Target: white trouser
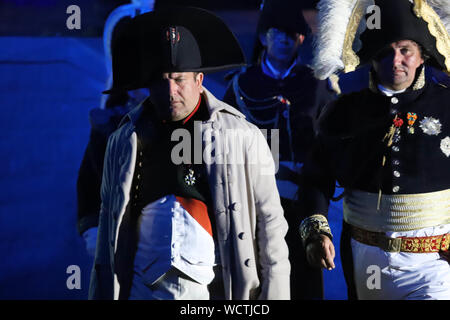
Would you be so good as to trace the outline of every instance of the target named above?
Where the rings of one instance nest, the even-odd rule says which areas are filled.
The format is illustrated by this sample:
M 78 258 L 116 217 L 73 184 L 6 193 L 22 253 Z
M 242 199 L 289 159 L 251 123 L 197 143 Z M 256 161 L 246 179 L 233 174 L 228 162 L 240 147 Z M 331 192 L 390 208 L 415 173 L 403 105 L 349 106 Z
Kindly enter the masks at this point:
M 378 247 L 366 245 L 351 239 L 353 258 L 355 283 L 358 299 L 395 300 L 405 299 L 418 300 L 438 299 L 443 300 L 450 300 L 450 267 L 449 262 L 442 258 L 439 253 L 406 253 L 402 252 L 394 253 L 386 252 Z M 390 232 L 385 234 L 389 237 L 396 238 L 401 236 L 412 237 L 422 237 L 450 233 L 450 225 L 445 225 L 404 232 Z

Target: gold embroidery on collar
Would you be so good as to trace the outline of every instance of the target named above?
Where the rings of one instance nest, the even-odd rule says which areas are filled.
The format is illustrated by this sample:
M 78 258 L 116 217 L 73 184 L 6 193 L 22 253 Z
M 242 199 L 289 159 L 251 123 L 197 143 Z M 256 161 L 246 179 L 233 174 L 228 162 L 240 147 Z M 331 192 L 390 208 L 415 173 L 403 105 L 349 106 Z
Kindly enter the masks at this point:
M 422 89 L 424 87 L 425 83 L 425 65 L 424 67 L 423 65 L 422 70 L 419 76 L 416 80 L 412 88 L 413 91 Z

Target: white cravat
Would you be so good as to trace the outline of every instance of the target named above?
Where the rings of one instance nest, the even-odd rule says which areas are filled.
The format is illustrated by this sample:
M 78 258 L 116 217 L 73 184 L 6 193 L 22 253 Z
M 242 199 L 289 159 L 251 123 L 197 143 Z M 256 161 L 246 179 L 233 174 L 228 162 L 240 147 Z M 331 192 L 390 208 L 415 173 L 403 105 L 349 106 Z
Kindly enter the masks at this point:
M 386 88 L 380 84 L 378 84 L 378 89 L 386 96 L 390 97 L 396 94 L 403 93 L 405 90 L 406 92 L 406 88 L 398 91 L 396 91 L 389 89 Z

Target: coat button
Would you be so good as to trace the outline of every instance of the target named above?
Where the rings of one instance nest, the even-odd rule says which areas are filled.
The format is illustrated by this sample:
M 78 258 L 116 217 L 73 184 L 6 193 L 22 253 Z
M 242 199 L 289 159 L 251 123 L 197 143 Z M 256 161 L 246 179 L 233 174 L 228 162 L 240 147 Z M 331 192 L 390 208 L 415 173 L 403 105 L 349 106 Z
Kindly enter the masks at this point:
M 399 171 L 394 171 L 393 174 L 395 177 L 399 178 L 401 175 Z
M 231 209 L 233 211 L 238 211 L 242 208 L 241 207 L 240 203 L 236 202 L 234 202 L 233 204 L 232 202 Z
M 393 192 L 396 193 L 400 190 L 400 187 L 398 186 L 394 186 L 393 188 Z
M 245 240 L 246 238 L 246 234 L 244 232 L 240 232 L 242 233 L 239 233 L 238 237 L 242 240 Z
M 399 101 L 397 97 L 392 97 L 391 100 L 392 105 L 393 104 L 397 104 Z
M 245 266 L 249 267 L 253 267 L 254 265 L 252 260 L 250 259 L 246 259 L 244 263 L 245 265 Z

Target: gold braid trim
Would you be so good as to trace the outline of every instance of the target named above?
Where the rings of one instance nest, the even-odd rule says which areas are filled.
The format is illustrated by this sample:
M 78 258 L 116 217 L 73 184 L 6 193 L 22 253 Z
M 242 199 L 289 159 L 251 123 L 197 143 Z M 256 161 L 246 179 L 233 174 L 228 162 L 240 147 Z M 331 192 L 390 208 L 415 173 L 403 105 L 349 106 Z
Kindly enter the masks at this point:
M 315 214 L 306 218 L 301 222 L 299 230 L 303 245 L 305 246 L 311 241 L 315 240 L 319 238 L 321 234 L 327 235 L 331 240 L 333 237 L 330 227 L 328 223 L 327 218 L 323 215 L 319 214 Z
M 364 7 L 359 0 L 355 6 L 352 11 L 347 28 L 343 47 L 342 60 L 344 64 L 344 71 L 345 73 L 354 71 L 360 63 L 360 59 L 356 54 L 353 49 L 353 43 L 355 39 L 356 33 L 359 26 L 361 20 L 364 14 Z
M 450 38 L 446 29 L 436 12 L 423 0 L 414 0 L 414 12 L 417 17 L 422 19 L 427 22 L 429 31 L 436 40 L 436 47 L 438 52 L 444 57 L 446 70 L 443 71 L 450 75 Z

